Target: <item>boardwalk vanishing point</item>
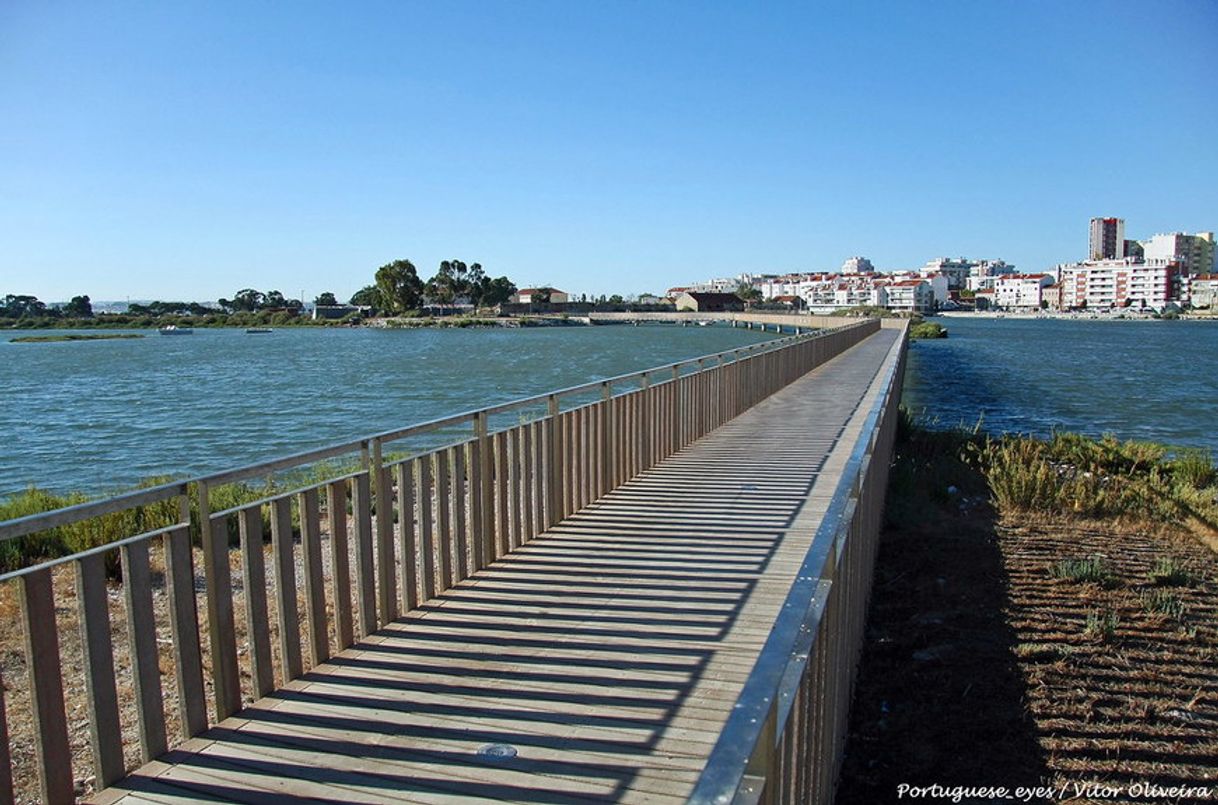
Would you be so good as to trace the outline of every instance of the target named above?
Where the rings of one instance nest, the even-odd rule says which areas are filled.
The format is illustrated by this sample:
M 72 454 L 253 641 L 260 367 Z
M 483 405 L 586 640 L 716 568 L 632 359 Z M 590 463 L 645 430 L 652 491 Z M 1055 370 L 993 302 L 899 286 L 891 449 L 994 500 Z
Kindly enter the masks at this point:
M 126 586 L 139 586 L 149 543 L 164 542 L 171 607 L 156 617 L 144 589 L 126 596 L 128 610 L 149 607 L 148 618 L 129 617 L 140 719 L 138 736 L 127 736 L 112 703 L 115 680 L 106 606 L 81 595 L 82 637 L 93 649 L 86 678 L 99 704 L 90 714 L 97 803 L 274 802 L 830 802 L 840 759 L 873 562 L 904 356 L 906 330 L 869 321 L 536 398 L 545 415 L 524 424 L 511 404 L 363 440 L 364 471 L 228 512 L 207 511 L 208 488 L 266 470 L 265 466 L 199 479 L 201 509 L 172 528 L 130 538 L 122 547 Z M 43 799 L 73 797 L 56 641 L 32 629 L 29 651 Z M 461 423 L 473 424 L 472 439 L 391 462 L 383 445 Z M 148 502 L 145 496 L 0 524 L 0 539 Z M 31 626 L 49 604 L 49 568 L 16 573 Z M 175 651 L 165 693 L 149 638 L 171 635 Z M 191 566 L 187 541 L 191 516 L 206 522 L 202 573 Z M 239 522 L 242 546 L 238 584 L 228 575 L 228 523 Z M 122 741 L 138 740 L 145 763 L 131 770 L 122 763 Z M 275 463 L 275 470 L 342 452 L 329 448 Z M 181 736 L 166 735 L 165 706 L 178 715 Z M 270 554 L 261 557 L 264 512 L 273 530 Z M 152 494 L 184 500 L 185 481 Z M 81 578 L 94 578 L 89 557 L 76 557 Z M 322 517 L 347 506 L 351 519 Z M 239 646 L 233 620 L 248 624 Z

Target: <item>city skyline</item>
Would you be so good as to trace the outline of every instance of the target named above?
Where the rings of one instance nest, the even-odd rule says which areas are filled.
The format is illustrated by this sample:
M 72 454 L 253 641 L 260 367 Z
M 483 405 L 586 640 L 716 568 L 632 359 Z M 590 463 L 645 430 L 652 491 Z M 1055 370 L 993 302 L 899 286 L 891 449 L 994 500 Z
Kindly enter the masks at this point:
M 1218 166 L 1205 141 L 1218 116 L 1205 99 L 1218 64 L 1214 4 L 1012 4 L 748 9 L 726 6 L 571 8 L 559 4 L 410 6 L 364 4 L 356 14 L 313 5 L 294 6 L 291 17 L 261 9 L 16 4 L 0 9 L 0 110 L 9 123 L 0 136 L 0 293 L 27 293 L 56 302 L 84 292 L 96 299 L 213 299 L 251 285 L 309 299 L 325 290 L 347 298 L 384 262 L 407 257 L 428 277 L 443 258 L 479 261 L 491 275 L 588 294 L 652 292 L 714 276 L 832 269 L 859 253 L 883 269 L 913 268 L 936 256 L 1002 258 L 1029 272 L 1087 256 L 1086 221 L 1099 215 L 1124 218 L 1128 237 L 1213 230 L 1218 203 Z M 1094 113 L 1096 95 L 1111 94 L 1121 113 Z

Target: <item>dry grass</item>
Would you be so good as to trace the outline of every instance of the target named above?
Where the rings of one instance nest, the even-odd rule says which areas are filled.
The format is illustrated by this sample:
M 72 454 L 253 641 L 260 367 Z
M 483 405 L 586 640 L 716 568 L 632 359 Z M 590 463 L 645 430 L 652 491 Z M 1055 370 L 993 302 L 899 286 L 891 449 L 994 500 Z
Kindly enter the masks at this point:
M 1062 437 L 1050 446 L 1019 438 L 1002 442 L 1001 455 L 978 455 L 994 445 L 966 432 L 930 434 L 912 430 L 898 446 L 889 503 L 890 519 L 882 538 L 838 804 L 895 802 L 898 783 L 1021 786 L 1104 782 L 1125 790 L 1134 782 L 1208 787 L 1218 795 L 1218 557 L 1205 541 L 1213 538 L 1213 473 L 1201 455 L 1168 456 L 1156 446 Z M 1076 797 L 1071 802 L 1148 802 L 1122 795 L 1106 799 Z M 1170 499 L 1154 501 L 1148 494 L 1155 488 L 1169 490 Z

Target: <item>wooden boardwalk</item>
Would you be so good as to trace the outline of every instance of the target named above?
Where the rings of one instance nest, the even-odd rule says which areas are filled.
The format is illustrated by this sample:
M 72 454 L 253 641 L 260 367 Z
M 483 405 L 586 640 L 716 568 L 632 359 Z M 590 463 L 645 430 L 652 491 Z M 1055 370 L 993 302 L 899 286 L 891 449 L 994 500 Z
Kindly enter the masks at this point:
M 860 425 L 860 403 L 878 393 L 873 381 L 901 334 L 884 329 L 543 534 L 274 693 L 140 769 L 94 798 L 95 802 L 457 802 L 487 800 L 545 803 L 596 801 L 677 802 L 687 798 L 748 675 L 805 552 Z

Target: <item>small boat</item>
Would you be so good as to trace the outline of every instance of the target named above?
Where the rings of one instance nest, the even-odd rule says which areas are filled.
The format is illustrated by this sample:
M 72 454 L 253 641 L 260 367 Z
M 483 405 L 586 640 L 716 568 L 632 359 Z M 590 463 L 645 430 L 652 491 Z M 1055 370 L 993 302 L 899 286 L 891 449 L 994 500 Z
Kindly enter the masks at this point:
M 193 329 L 189 327 L 180 327 L 172 324 L 160 327 L 158 332 L 162 335 L 189 335 L 193 334 Z
M 248 328 L 244 331 L 248 334 L 264 334 L 273 332 L 272 328 Z

